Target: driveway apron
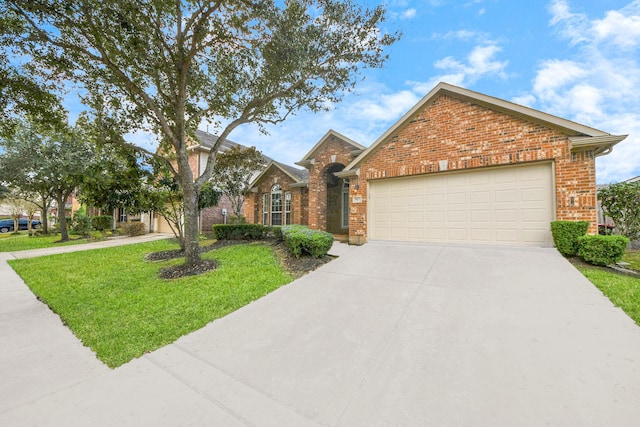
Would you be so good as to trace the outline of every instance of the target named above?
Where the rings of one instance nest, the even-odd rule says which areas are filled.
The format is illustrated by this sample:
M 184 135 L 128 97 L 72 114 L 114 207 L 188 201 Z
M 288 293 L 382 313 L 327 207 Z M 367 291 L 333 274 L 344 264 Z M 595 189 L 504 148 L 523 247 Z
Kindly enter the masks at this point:
M 171 344 L 113 371 L 92 374 L 84 381 L 0 412 L 0 420 L 13 425 L 209 425 L 440 426 L 610 426 L 636 426 L 640 417 L 640 329 L 553 249 L 371 242 L 361 247 L 344 247 L 342 256 L 314 272 L 221 319 Z

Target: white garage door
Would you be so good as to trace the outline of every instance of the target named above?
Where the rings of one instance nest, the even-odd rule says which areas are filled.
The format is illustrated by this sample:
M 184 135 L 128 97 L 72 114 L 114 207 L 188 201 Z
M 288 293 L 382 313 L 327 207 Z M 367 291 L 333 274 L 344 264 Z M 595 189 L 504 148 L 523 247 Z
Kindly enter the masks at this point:
M 403 178 L 369 181 L 368 219 L 369 238 L 373 240 L 386 240 L 432 242 L 461 242 L 542 246 L 551 246 L 550 222 L 554 219 L 552 163 L 537 163 L 531 165 L 488 169 L 476 171 L 446 173 Z

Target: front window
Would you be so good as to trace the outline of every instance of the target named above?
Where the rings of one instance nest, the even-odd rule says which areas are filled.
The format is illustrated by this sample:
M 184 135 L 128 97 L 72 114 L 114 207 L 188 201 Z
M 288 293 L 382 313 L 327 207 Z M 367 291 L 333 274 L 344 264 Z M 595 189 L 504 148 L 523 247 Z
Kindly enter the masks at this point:
M 282 209 L 283 211 L 282 191 L 281 186 L 277 184 L 272 187 L 271 192 L 271 225 L 282 225 Z
M 349 228 L 349 180 L 344 180 L 342 188 L 342 219 L 341 224 L 342 228 Z
M 127 216 L 126 209 L 122 208 L 119 208 L 118 211 L 118 221 L 121 222 L 127 222 Z
M 285 196 L 285 224 L 291 224 L 291 193 L 286 191 Z
M 267 193 L 263 193 L 263 201 L 262 208 L 263 206 L 262 215 L 262 221 L 263 225 L 268 225 L 268 221 L 269 203 L 269 194 Z

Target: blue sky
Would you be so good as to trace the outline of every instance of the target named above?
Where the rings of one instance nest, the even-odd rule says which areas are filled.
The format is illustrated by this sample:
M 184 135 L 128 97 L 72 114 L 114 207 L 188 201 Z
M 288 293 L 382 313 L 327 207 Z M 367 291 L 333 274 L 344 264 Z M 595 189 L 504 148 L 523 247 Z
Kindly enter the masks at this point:
M 405 113 L 439 82 L 443 81 L 534 108 L 614 134 L 630 134 L 627 139 L 615 147 L 613 153 L 597 160 L 597 183 L 617 182 L 640 174 L 640 1 L 596 0 L 547 0 L 525 1 L 502 0 L 393 0 L 388 4 L 389 16 L 385 30 L 402 30 L 403 38 L 389 49 L 390 59 L 383 69 L 364 71 L 365 80 L 327 113 L 314 114 L 302 111 L 281 125 L 268 127 L 269 135 L 260 134 L 255 126 L 244 126 L 234 131 L 229 138 L 242 144 L 255 146 L 269 156 L 288 164 L 298 161 L 331 128 L 366 146 L 370 144 Z M 208 130 L 204 122 L 200 129 Z

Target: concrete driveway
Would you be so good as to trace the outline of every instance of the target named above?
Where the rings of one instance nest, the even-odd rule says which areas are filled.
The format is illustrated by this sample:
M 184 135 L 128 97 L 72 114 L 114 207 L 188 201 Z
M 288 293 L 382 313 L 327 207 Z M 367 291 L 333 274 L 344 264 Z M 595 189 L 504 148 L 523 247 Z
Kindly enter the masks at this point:
M 60 389 L 0 409 L 0 425 L 124 425 L 391 426 L 637 426 L 640 419 L 640 329 L 554 250 L 547 248 L 504 248 L 456 245 L 372 243 L 359 247 L 342 247 L 343 255 L 320 269 L 166 347 L 112 371 L 93 370 L 86 378 Z

